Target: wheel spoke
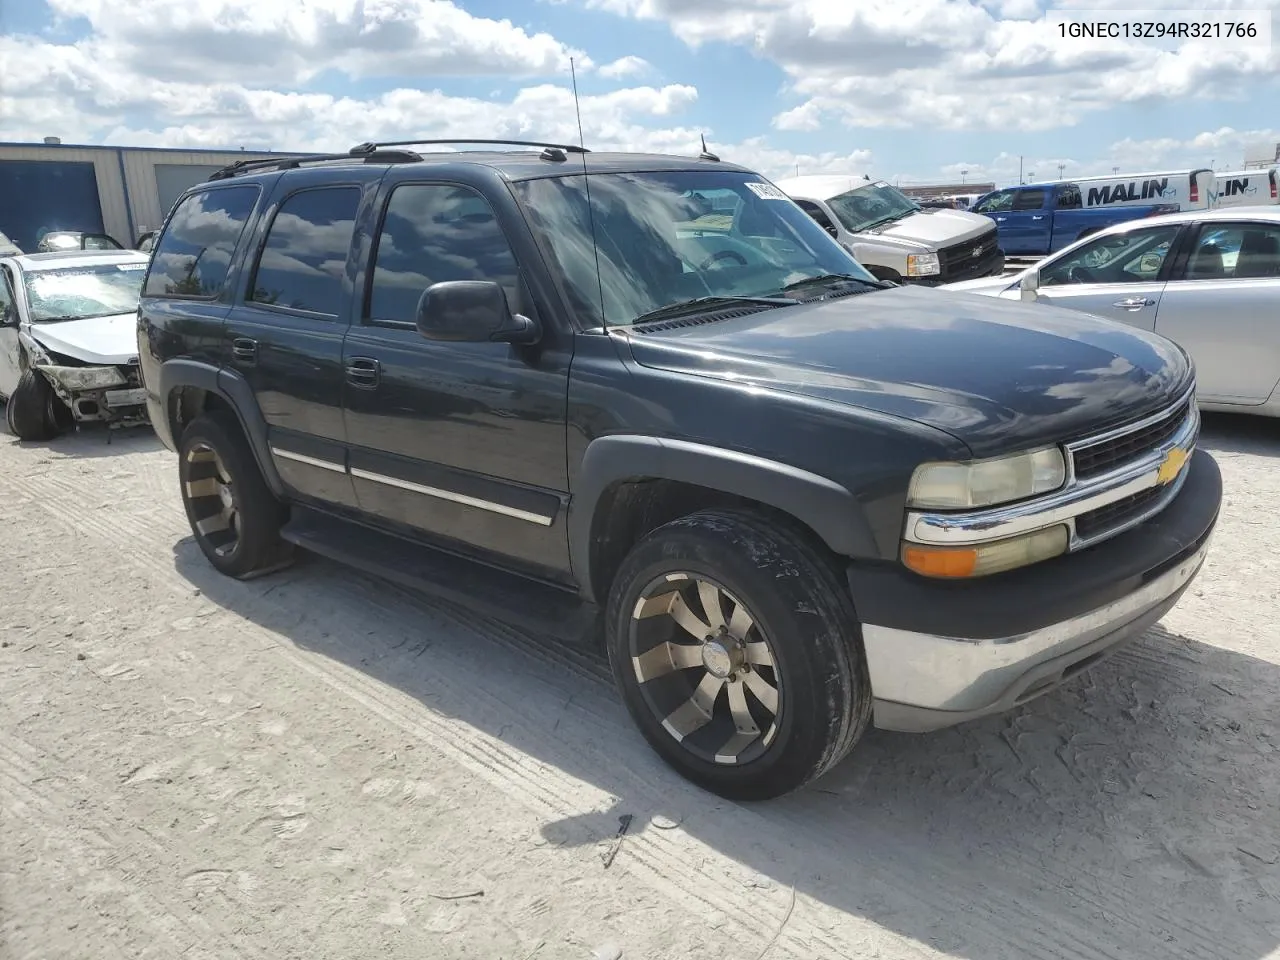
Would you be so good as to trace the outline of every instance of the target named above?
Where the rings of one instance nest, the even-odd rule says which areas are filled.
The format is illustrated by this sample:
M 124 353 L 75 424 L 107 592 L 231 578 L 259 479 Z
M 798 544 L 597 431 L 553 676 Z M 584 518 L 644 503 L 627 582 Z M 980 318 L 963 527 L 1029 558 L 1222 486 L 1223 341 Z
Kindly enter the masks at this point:
M 749 711 L 744 687 L 741 681 L 727 683 L 728 700 L 736 731 L 716 753 L 715 762 L 723 764 L 733 764 L 745 749 L 760 736 L 760 731 Z
M 746 657 L 749 663 L 759 666 L 774 667 L 774 661 L 767 643 L 760 641 L 746 643 Z
M 716 699 L 725 681 L 707 672 L 688 700 L 666 717 L 663 721 L 663 725 L 676 740 L 680 741 L 703 727 L 711 720 Z
M 216 478 L 211 477 L 198 480 L 188 481 L 185 486 L 187 497 L 194 499 L 218 495 L 220 485 Z
M 698 580 L 698 587 L 699 597 L 708 623 L 713 633 L 726 625 L 721 601 L 722 597 L 721 591 L 715 585 L 704 580 Z
M 735 600 L 735 607 L 728 623 L 728 630 L 731 635 L 740 640 L 744 640 L 754 624 L 751 616 L 745 605 Z
M 667 675 L 678 670 L 683 670 L 702 665 L 701 648 L 695 645 L 665 642 L 659 644 L 640 656 L 633 658 L 633 665 L 637 679 L 641 684 Z
M 229 520 L 220 512 L 197 522 L 196 527 L 196 532 L 203 536 L 224 531 L 229 528 Z
M 765 708 L 776 715 L 778 708 L 778 696 L 777 689 L 766 681 L 760 674 L 754 671 L 744 673 L 742 682 L 756 697 Z
M 228 485 L 232 484 L 232 479 L 221 458 L 215 450 L 214 457 L 215 469 L 219 478 L 223 484 Z
M 666 614 L 670 612 L 674 597 L 679 596 L 678 591 L 672 591 L 654 596 L 644 597 L 638 600 L 633 611 L 633 619 L 637 620 Z
M 672 619 L 694 638 L 701 642 L 707 638 L 713 632 L 710 626 L 702 621 L 688 606 L 681 595 L 677 593 L 671 602 L 668 612 Z

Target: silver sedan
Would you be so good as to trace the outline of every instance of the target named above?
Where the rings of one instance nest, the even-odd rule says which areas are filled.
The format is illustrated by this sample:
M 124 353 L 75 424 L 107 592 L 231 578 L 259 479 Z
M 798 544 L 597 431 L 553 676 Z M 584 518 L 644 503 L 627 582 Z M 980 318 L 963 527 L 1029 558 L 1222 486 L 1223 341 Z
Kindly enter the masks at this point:
M 1259 206 L 1168 214 L 1125 222 L 1088 236 L 1016 274 L 943 285 L 943 289 L 1043 303 L 1085 311 L 1159 333 L 1180 344 L 1196 362 L 1200 407 L 1280 417 L 1280 206 Z

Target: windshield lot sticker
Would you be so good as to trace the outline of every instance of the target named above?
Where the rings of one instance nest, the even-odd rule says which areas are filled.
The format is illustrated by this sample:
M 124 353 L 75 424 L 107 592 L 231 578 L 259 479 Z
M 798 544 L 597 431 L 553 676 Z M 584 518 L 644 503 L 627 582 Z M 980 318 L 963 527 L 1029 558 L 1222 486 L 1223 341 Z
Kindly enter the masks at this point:
M 772 184 L 761 182 L 747 182 L 746 186 L 761 199 L 784 200 L 790 199 L 781 190 Z
M 148 264 L 144 263 L 126 263 L 124 264 L 117 264 L 117 269 L 124 271 L 144 270 Z

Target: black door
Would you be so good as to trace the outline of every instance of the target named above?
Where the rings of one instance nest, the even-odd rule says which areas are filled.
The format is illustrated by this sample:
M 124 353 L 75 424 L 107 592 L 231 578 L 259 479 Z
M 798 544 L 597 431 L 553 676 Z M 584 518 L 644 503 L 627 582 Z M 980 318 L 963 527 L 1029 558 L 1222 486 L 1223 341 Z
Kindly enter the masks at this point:
M 352 289 L 348 268 L 355 224 L 364 189 L 374 190 L 380 171 L 356 169 L 349 180 L 335 184 L 330 175 L 323 180 L 305 173 L 282 178 L 258 227 L 244 268 L 242 289 L 224 327 L 226 362 L 249 381 L 266 422 L 270 451 L 283 482 L 299 497 L 355 508 L 356 497 L 345 464 L 345 431 L 342 410 L 342 345 L 350 312 Z
M 373 254 L 365 308 L 349 330 L 344 349 L 346 421 L 351 473 L 361 508 L 387 523 L 464 552 L 497 555 L 536 574 L 560 580 L 569 571 L 563 506 L 567 501 L 566 448 L 566 391 L 573 335 L 543 322 L 543 340 L 535 346 L 429 341 L 414 326 L 419 298 L 430 284 L 450 280 L 486 279 L 503 284 L 512 312 L 531 314 L 534 309 L 512 249 L 525 249 L 526 233 L 513 248 L 510 233 L 523 227 L 515 218 L 503 225 L 480 192 L 458 183 L 400 182 L 389 193 Z

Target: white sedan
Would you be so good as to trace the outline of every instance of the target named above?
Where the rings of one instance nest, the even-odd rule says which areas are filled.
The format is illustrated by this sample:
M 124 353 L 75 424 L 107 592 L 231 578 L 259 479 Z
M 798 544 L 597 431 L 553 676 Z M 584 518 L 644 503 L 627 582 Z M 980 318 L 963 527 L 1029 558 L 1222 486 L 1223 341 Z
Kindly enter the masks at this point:
M 1280 208 L 1269 206 L 1181 212 L 1128 221 L 1092 234 L 1016 274 L 943 285 L 943 289 L 1043 303 L 1080 310 L 1157 332 L 1181 345 L 1191 356 L 1196 367 L 1200 407 L 1280 417 Z
M 23 440 L 50 440 L 66 427 L 80 422 L 104 421 L 112 426 L 148 423 L 137 359 L 136 311 L 149 256 L 137 251 L 76 251 L 0 257 L 0 396 L 6 399 L 6 419 L 10 432 Z

